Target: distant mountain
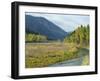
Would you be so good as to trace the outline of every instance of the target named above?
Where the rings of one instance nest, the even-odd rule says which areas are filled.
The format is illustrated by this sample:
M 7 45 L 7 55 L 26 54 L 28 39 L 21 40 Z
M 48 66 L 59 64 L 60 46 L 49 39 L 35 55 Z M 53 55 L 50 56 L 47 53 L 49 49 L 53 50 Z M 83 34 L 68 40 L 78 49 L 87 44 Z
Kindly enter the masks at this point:
M 25 15 L 25 19 L 26 33 L 30 32 L 31 33 L 35 33 L 47 36 L 47 38 L 52 40 L 56 40 L 60 39 L 60 40 L 64 39 L 64 38 L 67 34 L 67 32 L 66 32 L 62 29 L 50 21 L 43 17 L 36 17 L 29 15 Z

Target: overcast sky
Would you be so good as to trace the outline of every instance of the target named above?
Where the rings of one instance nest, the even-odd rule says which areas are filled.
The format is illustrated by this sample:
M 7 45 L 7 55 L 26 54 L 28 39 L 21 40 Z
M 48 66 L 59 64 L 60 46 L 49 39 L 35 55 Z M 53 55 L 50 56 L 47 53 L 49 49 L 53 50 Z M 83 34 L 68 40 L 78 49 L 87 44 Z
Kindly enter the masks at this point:
M 43 17 L 47 19 L 55 24 L 67 32 L 69 32 L 75 30 L 78 26 L 82 24 L 82 25 L 86 25 L 89 24 L 90 20 L 90 16 L 88 15 L 81 15 L 67 14 L 54 14 L 40 13 L 33 13 L 35 12 L 31 13 L 33 12 L 29 13 L 28 12 L 25 14 L 30 15 L 37 17 Z

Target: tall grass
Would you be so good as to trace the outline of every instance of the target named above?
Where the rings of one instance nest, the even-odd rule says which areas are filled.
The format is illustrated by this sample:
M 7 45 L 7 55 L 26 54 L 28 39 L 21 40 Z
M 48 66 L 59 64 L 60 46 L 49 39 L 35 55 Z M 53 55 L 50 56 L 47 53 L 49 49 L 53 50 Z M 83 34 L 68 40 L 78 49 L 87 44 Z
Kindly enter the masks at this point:
M 31 43 L 26 43 L 25 48 L 26 48 L 25 51 L 25 67 L 28 68 L 42 67 L 46 67 L 52 64 L 63 61 L 71 59 L 76 58 L 80 55 L 78 55 L 78 50 L 79 50 L 78 46 L 74 45 L 76 44 L 61 43 L 52 43 L 50 44 L 46 43 L 48 44 L 43 44 L 35 43 L 35 44 L 33 43 L 29 44 Z

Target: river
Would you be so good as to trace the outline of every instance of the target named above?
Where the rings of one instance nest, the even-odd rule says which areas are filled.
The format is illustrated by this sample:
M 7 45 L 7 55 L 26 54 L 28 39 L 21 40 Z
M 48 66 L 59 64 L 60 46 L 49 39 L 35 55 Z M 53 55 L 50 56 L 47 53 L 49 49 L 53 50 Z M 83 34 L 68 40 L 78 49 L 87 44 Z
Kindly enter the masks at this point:
M 86 49 L 81 49 L 79 53 L 80 55 L 80 57 L 78 58 L 73 59 L 61 62 L 54 64 L 53 64 L 48 67 L 50 67 L 63 66 L 78 66 L 82 65 L 82 64 L 85 59 L 86 56 L 88 59 L 87 61 L 89 61 L 89 49 L 84 48 Z

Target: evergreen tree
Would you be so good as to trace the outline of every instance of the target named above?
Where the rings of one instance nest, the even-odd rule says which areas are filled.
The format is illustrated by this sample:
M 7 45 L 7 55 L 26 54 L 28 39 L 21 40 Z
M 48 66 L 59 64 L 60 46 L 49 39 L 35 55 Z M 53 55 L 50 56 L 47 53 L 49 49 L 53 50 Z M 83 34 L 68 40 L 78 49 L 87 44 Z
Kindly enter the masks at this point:
M 81 44 L 85 44 L 89 45 L 89 25 L 85 26 L 82 25 L 80 26 L 68 36 L 66 38 L 65 36 L 64 42 L 67 42 Z

